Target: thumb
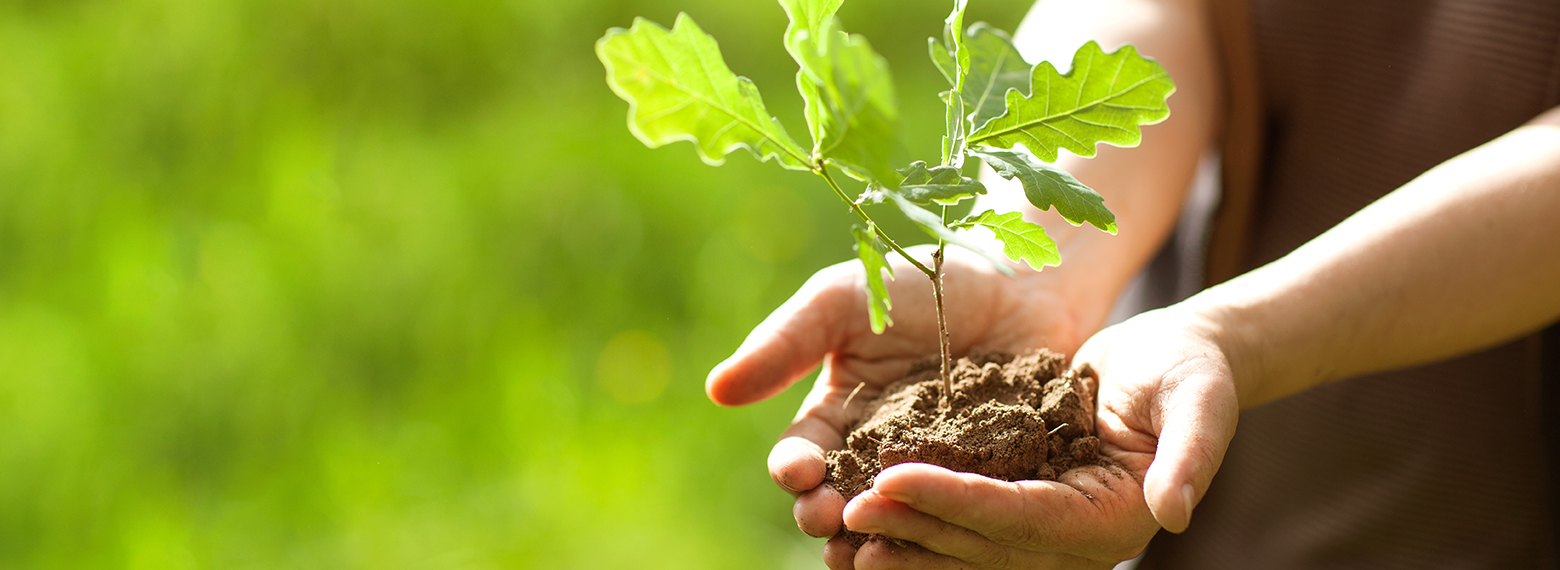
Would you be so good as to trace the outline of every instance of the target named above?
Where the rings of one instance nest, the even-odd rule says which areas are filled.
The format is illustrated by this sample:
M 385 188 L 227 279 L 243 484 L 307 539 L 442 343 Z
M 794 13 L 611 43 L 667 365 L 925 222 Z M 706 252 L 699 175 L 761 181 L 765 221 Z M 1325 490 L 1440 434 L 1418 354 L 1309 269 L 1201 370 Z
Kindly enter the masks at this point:
M 820 271 L 808 280 L 799 291 L 777 309 L 751 332 L 733 355 L 716 366 L 706 380 L 706 393 L 714 403 L 726 406 L 746 405 L 777 395 L 819 365 L 824 356 L 838 348 L 848 336 L 846 316 L 856 315 L 861 307 L 862 295 L 857 281 L 858 267 L 846 264 L 839 264 Z
M 1144 493 L 1149 507 L 1157 522 L 1167 530 L 1176 533 L 1184 532 L 1189 525 L 1193 508 L 1206 492 L 1221 463 L 1234 432 L 1238 413 L 1238 405 L 1234 391 L 1228 382 L 1217 381 L 1218 375 L 1194 374 L 1177 382 L 1171 390 L 1160 395 L 1157 451 L 1144 479 Z

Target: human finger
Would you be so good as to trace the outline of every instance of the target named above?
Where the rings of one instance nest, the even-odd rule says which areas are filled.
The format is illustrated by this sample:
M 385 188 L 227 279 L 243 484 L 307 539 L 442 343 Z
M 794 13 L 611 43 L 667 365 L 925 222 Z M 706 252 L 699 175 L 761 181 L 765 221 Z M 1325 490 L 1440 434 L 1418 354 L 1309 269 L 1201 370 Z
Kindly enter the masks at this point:
M 1128 559 L 1137 552 L 1130 537 L 1152 533 L 1154 524 L 1143 505 L 1135 482 L 1099 467 L 1085 467 L 1069 471 L 1070 483 L 1051 481 L 1005 482 L 973 474 L 954 472 L 937 466 L 910 463 L 892 466 L 878 474 L 873 487 L 879 493 L 921 512 L 971 530 L 999 544 L 1051 552 L 1063 552 L 1101 559 Z M 1088 488 L 1088 495 L 1075 486 Z
M 793 506 L 793 515 L 800 530 L 813 537 L 828 537 L 838 533 L 842 525 L 842 513 L 846 504 L 845 500 L 832 486 L 822 485 L 800 495 Z
M 1164 309 L 1140 316 L 1095 335 L 1080 350 L 1073 364 L 1092 367 L 1099 375 L 1102 385 L 1138 387 L 1112 396 L 1102 390 L 1099 402 L 1102 428 L 1113 419 L 1119 432 L 1129 434 L 1128 438 L 1152 443 L 1153 457 L 1143 476 L 1144 501 L 1160 526 L 1172 532 L 1183 532 L 1189 525 L 1193 508 L 1212 482 L 1235 431 L 1239 407 L 1229 367 L 1217 342 L 1193 321 Z M 1112 356 L 1118 349 L 1130 355 L 1121 359 Z M 1144 352 L 1143 345 L 1157 349 Z
M 838 347 L 846 335 L 844 315 L 857 315 L 862 294 L 854 285 L 855 266 L 839 264 L 820 271 L 807 281 L 799 291 L 778 308 L 752 331 L 732 356 L 716 366 L 707 377 L 706 393 L 713 402 L 726 406 L 744 405 L 768 398 L 784 390 L 816 367 L 826 354 Z
M 825 459 L 824 450 L 812 440 L 805 437 L 791 436 L 780 440 L 772 449 L 767 462 L 770 475 L 777 485 L 794 495 L 805 492 L 818 486 L 825 476 Z
M 1172 392 L 1161 397 L 1160 423 L 1156 453 L 1144 479 L 1143 490 L 1149 508 L 1160 525 L 1171 532 L 1181 533 L 1189 526 L 1192 512 L 1199 498 L 1205 494 L 1222 462 L 1235 429 L 1238 406 L 1233 388 L 1206 376 L 1179 381 Z
M 845 520 L 849 521 L 849 528 L 858 532 L 880 534 L 917 544 L 932 552 L 963 560 L 980 568 L 992 569 L 1049 567 L 1057 556 L 998 544 L 970 530 L 921 512 L 869 489 L 851 500 L 845 511 Z
M 854 564 L 856 570 L 974 570 L 975 567 L 957 559 L 930 551 L 913 543 L 895 543 L 885 540 L 877 539 L 865 543 L 856 553 Z
M 840 374 L 833 364 L 837 361 L 832 355 L 826 357 L 823 370 L 814 386 L 805 399 L 793 423 L 782 434 L 782 438 L 772 450 L 768 462 L 771 477 L 783 488 L 795 495 L 815 487 L 822 481 L 825 472 L 824 451 L 844 448 L 845 442 L 845 429 L 849 418 L 844 405 L 849 396 L 842 394 L 843 388 L 833 379 Z
M 835 536 L 826 542 L 823 551 L 823 558 L 826 565 L 830 570 L 855 570 L 854 560 L 857 552 L 856 548 L 848 543 L 843 536 Z
M 804 399 L 790 426 L 783 432 L 782 437 L 802 437 L 814 442 L 826 450 L 843 448 L 846 426 L 850 419 L 844 405 L 849 395 L 846 384 L 854 385 L 860 382 L 847 379 L 842 382 L 841 377 L 850 375 L 842 373 L 839 362 L 843 359 L 832 353 L 824 356 L 822 367 L 812 388 Z M 875 393 L 877 389 L 869 389 Z

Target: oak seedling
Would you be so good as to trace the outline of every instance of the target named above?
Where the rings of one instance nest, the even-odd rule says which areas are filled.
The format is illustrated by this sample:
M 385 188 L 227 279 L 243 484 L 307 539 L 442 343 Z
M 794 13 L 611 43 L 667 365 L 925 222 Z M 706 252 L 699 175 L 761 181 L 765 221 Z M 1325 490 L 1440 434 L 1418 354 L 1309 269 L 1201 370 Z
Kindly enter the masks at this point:
M 596 44 L 596 52 L 606 68 L 608 86 L 629 104 L 628 129 L 651 149 L 679 141 L 692 142 L 704 163 L 719 166 L 731 152 L 744 148 L 759 160 L 818 175 L 860 220 L 851 230 L 865 272 L 869 323 L 876 334 L 892 324 L 884 275 L 894 278 L 886 255 L 897 253 L 931 280 L 936 304 L 944 395 L 950 394 L 950 344 L 943 307 L 942 267 L 946 245 L 953 244 L 980 254 L 1005 275 L 1014 273 L 1011 267 L 962 233 L 977 227 L 990 230 L 1001 243 L 1004 257 L 1038 270 L 1061 262 L 1055 243 L 1039 225 L 1025 221 L 1019 213 L 988 210 L 949 221 L 948 208 L 987 192 L 983 184 L 961 173 L 966 158 L 978 158 L 1006 179 L 1018 179 L 1029 202 L 1043 210 L 1053 208 L 1070 223 L 1116 233 L 1116 222 L 1100 195 L 1053 164 L 1060 150 L 1091 158 L 1100 142 L 1129 148 L 1141 142 L 1140 126 L 1160 122 L 1170 114 L 1166 101 L 1175 86 L 1163 67 L 1127 46 L 1108 54 L 1092 41 L 1078 49 L 1065 75 L 1048 62 L 1026 63 L 1006 33 L 982 23 L 964 27 L 967 0 L 956 0 L 941 37 L 929 39 L 930 57 L 951 87 L 939 95 L 946 105 L 942 151 L 935 164 L 922 160 L 895 165 L 899 116 L 888 64 L 862 36 L 843 31 L 835 15 L 844 0 L 778 0 L 791 21 L 783 34 L 784 47 L 800 67 L 795 78 L 812 147 L 803 147 L 767 109 L 756 85 L 728 69 L 715 40 L 685 14 L 679 14 L 671 30 L 639 17 L 629 29 L 612 28 Z M 930 266 L 912 256 L 874 222 L 862 205 L 889 203 L 938 241 Z M 847 192 L 833 171 L 866 185 L 858 192 Z

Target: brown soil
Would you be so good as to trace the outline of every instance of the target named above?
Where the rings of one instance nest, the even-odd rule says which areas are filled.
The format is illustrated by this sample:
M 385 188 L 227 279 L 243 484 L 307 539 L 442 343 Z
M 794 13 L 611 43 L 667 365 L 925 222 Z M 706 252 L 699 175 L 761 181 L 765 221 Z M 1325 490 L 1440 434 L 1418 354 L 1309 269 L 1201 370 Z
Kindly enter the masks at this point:
M 885 467 L 908 462 L 926 463 L 1007 481 L 1028 480 L 1052 480 L 1072 467 L 1100 462 L 1098 438 L 1094 437 L 1097 379 L 1092 370 L 1070 371 L 1061 355 L 1043 349 L 1020 356 L 996 352 L 977 352 L 958 360 L 952 371 L 953 395 L 950 411 L 941 407 L 942 388 L 936 360 L 914 366 L 904 379 L 889 386 L 881 395 L 854 413 L 846 449 L 828 452 L 825 481 L 848 500 L 872 486 L 873 478 Z M 871 537 L 842 529 L 847 541 L 858 547 Z

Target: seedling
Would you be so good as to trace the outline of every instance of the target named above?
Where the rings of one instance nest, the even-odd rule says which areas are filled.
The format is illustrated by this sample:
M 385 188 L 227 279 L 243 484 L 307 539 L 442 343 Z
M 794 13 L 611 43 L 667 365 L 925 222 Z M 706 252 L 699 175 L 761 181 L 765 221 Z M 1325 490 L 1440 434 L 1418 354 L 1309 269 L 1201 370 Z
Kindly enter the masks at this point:
M 981 212 L 950 222 L 948 208 L 987 191 L 980 182 L 961 174 L 966 158 L 980 158 L 1005 179 L 1019 179 L 1028 200 L 1042 211 L 1054 207 L 1066 221 L 1115 234 L 1116 222 L 1100 195 L 1051 163 L 1062 149 L 1083 157 L 1094 156 L 1098 142 L 1131 148 L 1141 142 L 1140 125 L 1158 123 L 1170 114 L 1165 101 L 1175 86 L 1162 66 L 1127 46 L 1108 54 L 1092 41 L 1077 50 L 1068 74 L 1061 73 L 1049 63 L 1027 64 L 1006 33 L 981 23 L 963 28 L 967 0 L 958 0 L 945 23 L 943 39 L 929 39 L 930 57 L 951 87 L 940 95 L 946 106 L 942 152 L 935 166 L 921 160 L 898 164 L 898 113 L 888 64 L 862 36 L 845 33 L 834 15 L 845 0 L 778 0 L 791 20 L 783 35 L 784 47 L 800 67 L 796 78 L 813 147 L 803 148 L 767 109 L 755 84 L 729 70 L 715 41 L 686 14 L 679 14 L 671 31 L 639 17 L 629 29 L 613 28 L 595 44 L 612 90 L 629 103 L 628 129 L 651 149 L 676 141 L 692 141 L 704 163 L 718 166 L 739 147 L 782 168 L 816 173 L 861 221 L 852 228 L 857 254 L 865 269 L 870 325 L 880 335 L 892 322 L 883 274 L 895 278 L 886 257 L 891 249 L 927 276 L 933 287 L 938 325 L 944 402 L 950 396 L 950 341 L 946 325 L 942 271 L 945 249 L 950 243 L 976 252 L 1004 274 L 1013 275 L 1013 268 L 963 235 L 964 229 L 987 228 L 1002 244 L 1005 257 L 1038 270 L 1061 263 L 1057 247 L 1041 226 L 1025 221 L 1019 213 Z M 904 215 L 938 241 L 930 267 L 909 254 L 869 216 L 863 205 L 892 202 Z M 848 193 L 831 173 L 834 169 L 866 185 L 861 192 Z

